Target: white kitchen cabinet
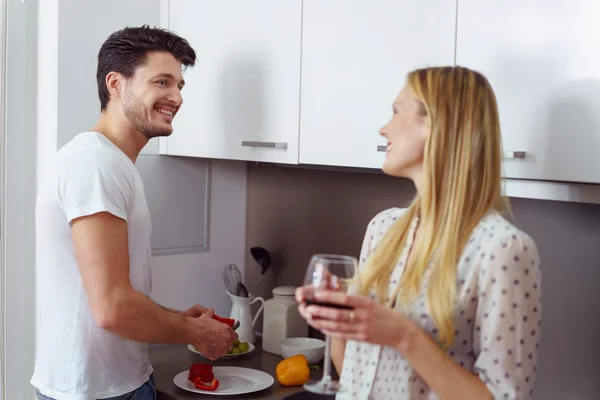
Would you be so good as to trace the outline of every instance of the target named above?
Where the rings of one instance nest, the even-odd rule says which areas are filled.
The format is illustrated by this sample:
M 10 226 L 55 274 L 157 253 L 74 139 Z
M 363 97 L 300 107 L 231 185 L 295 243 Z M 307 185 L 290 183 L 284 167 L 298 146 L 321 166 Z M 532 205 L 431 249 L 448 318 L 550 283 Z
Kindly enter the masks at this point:
M 456 0 L 381 0 L 359 1 L 335 0 L 304 0 L 303 15 L 301 112 L 300 119 L 300 164 L 310 164 L 354 167 L 381 168 L 386 153 L 378 150 L 378 146 L 385 146 L 385 140 L 379 136 L 379 130 L 392 116 L 392 103 L 404 84 L 406 73 L 413 69 L 427 66 L 454 65 Z
M 170 137 L 161 141 L 160 153 L 171 155 L 295 164 L 298 160 L 302 0 L 258 0 L 254 1 L 234 0 L 171 0 L 162 8 L 168 10 L 168 28 L 188 40 L 197 53 L 197 64 L 184 73 L 186 85 L 182 93 L 185 102 L 173 121 L 174 132 Z
M 600 2 L 589 0 L 533 0 L 529 1 L 511 0 L 498 1 L 460 0 L 458 4 L 457 64 L 478 70 L 488 78 L 497 96 L 505 152 L 524 152 L 524 158 L 506 158 L 504 164 L 505 176 L 511 178 L 579 182 L 600 183 L 600 58 Z

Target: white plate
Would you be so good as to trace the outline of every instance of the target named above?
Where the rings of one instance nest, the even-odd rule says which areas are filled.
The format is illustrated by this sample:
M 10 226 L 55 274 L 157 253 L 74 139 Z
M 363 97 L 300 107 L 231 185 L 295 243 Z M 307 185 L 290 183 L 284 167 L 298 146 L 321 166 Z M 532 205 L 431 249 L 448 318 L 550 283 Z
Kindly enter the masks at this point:
M 192 392 L 217 396 L 245 394 L 255 392 L 266 389 L 273 385 L 275 379 L 270 375 L 262 371 L 253 369 L 238 367 L 213 367 L 213 372 L 216 378 L 219 382 L 219 387 L 214 391 L 207 391 L 198 389 L 188 380 L 189 370 L 182 371 L 174 377 L 174 384 L 183 389 Z
M 244 353 L 234 354 L 226 354 L 222 357 L 220 359 L 234 358 L 246 355 L 254 351 L 255 347 L 252 343 L 249 343 L 249 347 L 248 351 Z M 191 344 L 187 346 L 189 350 L 204 357 L 205 356 L 192 345 Z

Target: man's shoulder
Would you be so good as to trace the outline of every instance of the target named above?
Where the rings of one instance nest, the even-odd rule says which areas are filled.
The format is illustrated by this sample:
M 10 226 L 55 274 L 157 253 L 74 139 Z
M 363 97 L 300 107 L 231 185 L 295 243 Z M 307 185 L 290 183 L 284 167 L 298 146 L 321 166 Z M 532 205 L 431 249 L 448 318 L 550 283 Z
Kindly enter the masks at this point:
M 59 149 L 57 152 L 57 156 L 64 158 L 68 158 L 75 155 L 85 154 L 102 153 L 111 154 L 116 152 L 115 150 L 109 147 L 104 143 L 96 132 L 84 132 L 76 135 Z
M 108 145 L 96 132 L 85 132 L 77 135 L 70 141 L 60 148 L 56 154 L 55 163 L 62 171 L 73 169 L 78 170 L 92 170 L 96 169 L 121 171 L 124 172 L 128 170 L 132 167 L 124 155 L 116 149 L 114 145 Z

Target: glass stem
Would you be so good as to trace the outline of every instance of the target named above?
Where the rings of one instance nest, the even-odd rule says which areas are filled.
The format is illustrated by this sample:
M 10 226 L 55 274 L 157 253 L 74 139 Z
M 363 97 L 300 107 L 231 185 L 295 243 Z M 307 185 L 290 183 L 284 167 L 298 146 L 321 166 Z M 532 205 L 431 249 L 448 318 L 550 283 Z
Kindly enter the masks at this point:
M 332 364 L 330 352 L 330 340 L 331 340 L 329 336 L 326 336 L 325 345 L 324 355 L 325 355 L 323 367 L 323 375 L 322 380 L 325 381 L 330 381 L 331 379 L 331 364 Z

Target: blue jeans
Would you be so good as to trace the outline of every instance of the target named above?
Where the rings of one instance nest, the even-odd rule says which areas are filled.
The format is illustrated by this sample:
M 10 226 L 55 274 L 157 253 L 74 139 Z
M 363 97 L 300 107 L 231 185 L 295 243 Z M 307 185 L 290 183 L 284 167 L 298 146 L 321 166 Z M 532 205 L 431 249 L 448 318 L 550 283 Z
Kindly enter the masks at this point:
M 157 398 L 155 387 L 154 379 L 152 375 L 151 375 L 148 381 L 142 385 L 142 386 L 135 390 L 126 394 L 102 400 L 156 400 Z M 56 400 L 52 398 L 42 394 L 36 390 L 38 400 Z

